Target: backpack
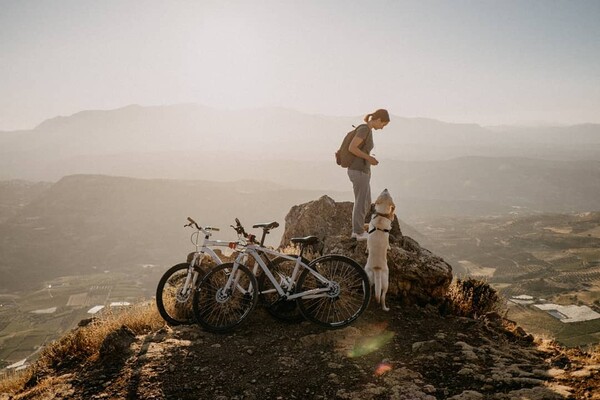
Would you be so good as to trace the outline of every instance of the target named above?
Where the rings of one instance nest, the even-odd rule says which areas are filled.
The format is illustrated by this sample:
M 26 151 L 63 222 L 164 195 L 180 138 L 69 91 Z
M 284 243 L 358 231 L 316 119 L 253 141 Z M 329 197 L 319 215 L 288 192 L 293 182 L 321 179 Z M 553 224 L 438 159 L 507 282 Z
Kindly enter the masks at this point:
M 356 134 L 356 131 L 359 126 L 353 126 L 353 130 L 347 133 L 342 142 L 341 146 L 335 154 L 336 159 L 336 163 L 343 168 L 348 168 L 352 163 L 356 156 L 349 151 L 349 147 Z M 364 145 L 364 142 L 360 145 Z

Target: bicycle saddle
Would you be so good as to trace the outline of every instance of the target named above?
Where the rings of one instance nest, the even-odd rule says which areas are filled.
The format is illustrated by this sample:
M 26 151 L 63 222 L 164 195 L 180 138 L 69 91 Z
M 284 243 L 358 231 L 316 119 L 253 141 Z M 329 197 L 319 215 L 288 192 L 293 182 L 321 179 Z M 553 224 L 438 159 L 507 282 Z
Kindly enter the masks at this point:
M 308 237 L 298 238 L 291 238 L 291 242 L 296 244 L 297 243 L 308 245 L 314 244 L 319 242 L 319 238 L 315 236 L 306 236 Z
M 274 222 L 276 221 L 269 223 L 262 223 L 253 225 L 253 228 L 262 228 L 268 230 L 276 228 L 279 226 L 278 222 Z

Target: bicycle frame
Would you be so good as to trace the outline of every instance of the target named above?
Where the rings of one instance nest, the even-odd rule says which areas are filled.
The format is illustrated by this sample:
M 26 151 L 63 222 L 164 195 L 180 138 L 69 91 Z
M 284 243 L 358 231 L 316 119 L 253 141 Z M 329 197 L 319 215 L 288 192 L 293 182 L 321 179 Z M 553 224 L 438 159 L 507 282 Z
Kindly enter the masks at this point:
M 224 289 L 227 291 L 232 287 L 237 287 L 237 282 L 236 273 L 239 265 L 245 265 L 250 256 L 256 261 L 253 272 L 255 276 L 259 266 L 271 282 L 278 294 L 287 300 L 293 300 L 300 297 L 307 298 L 313 298 L 326 297 L 325 292 L 330 292 L 330 281 L 325 278 L 314 269 L 302 262 L 300 255 L 288 255 L 271 250 L 256 244 L 249 244 L 240 255 L 236 258 L 230 275 Z M 262 259 L 261 254 L 268 254 L 297 262 L 290 278 L 291 282 L 295 282 L 301 267 L 307 269 L 317 279 L 327 287 L 312 289 L 301 293 L 291 294 L 291 290 L 289 287 L 286 293 L 281 286 Z M 235 278 L 236 282 L 232 282 Z M 241 288 L 244 292 L 248 292 Z
M 241 245 L 239 240 L 234 242 L 219 240 L 209 240 L 212 233 L 209 231 L 202 228 L 193 233 L 191 238 L 192 242 L 196 247 L 196 251 L 189 265 L 189 271 L 181 291 L 181 295 L 187 295 L 189 288 L 195 288 L 199 273 L 194 268 L 195 265 L 199 265 L 207 253 L 217 265 L 222 264 L 222 260 L 218 256 L 215 251 L 208 246 L 236 248 Z M 200 247 L 198 243 L 200 232 L 204 233 L 204 241 Z M 197 235 L 194 242 L 193 235 Z

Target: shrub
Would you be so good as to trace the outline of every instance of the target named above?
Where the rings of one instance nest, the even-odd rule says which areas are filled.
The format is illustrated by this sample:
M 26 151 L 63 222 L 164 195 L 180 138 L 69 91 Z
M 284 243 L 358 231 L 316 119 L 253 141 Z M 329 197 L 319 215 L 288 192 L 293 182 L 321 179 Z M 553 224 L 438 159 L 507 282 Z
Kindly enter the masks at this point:
M 461 316 L 476 318 L 484 315 L 489 312 L 500 312 L 503 308 L 503 304 L 497 291 L 486 282 L 471 278 L 464 280 L 459 278 L 451 284 L 447 295 L 454 313 Z

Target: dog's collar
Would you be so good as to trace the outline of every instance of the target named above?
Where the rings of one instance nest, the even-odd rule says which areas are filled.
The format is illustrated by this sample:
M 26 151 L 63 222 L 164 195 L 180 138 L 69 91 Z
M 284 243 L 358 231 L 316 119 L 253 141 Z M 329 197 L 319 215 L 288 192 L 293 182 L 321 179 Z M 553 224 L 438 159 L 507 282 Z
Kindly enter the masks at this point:
M 394 214 L 384 214 L 377 212 L 375 212 L 372 217 L 372 220 L 378 216 L 385 218 L 393 222 L 392 218 L 389 216 Z M 382 232 L 388 233 L 392 230 L 390 229 L 383 229 L 375 227 L 367 232 L 370 234 L 376 231 L 377 230 L 384 231 Z
M 369 233 L 367 234 L 370 234 L 376 231 L 377 230 L 384 231 L 382 232 L 388 233 L 392 230 L 388 229 L 383 229 L 375 227 L 367 232 Z

